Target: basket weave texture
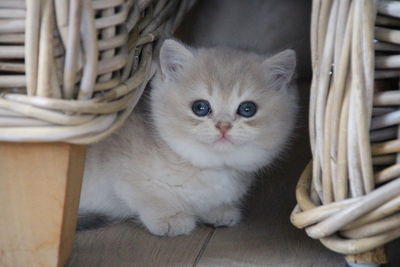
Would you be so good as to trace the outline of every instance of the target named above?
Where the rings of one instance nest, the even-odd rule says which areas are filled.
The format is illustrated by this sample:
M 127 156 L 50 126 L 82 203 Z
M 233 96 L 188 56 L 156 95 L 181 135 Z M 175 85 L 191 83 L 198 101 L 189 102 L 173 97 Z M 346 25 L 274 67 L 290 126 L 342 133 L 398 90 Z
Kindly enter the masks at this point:
M 334 251 L 345 254 L 354 254 L 372 250 L 400 237 L 400 109 L 400 95 L 398 81 L 390 78 L 399 78 L 400 58 L 400 31 L 395 29 L 400 26 L 400 1 L 313 0 L 311 35 L 313 75 L 311 88 L 309 121 L 311 146 L 313 159 L 303 172 L 296 189 L 297 205 L 291 216 L 292 223 L 299 228 L 304 228 L 309 236 L 320 240 L 325 246 Z
M 151 64 L 155 41 L 162 35 L 168 35 L 178 24 L 188 6 L 188 1 L 182 0 L 14 0 L 0 2 L 0 141 L 61 141 L 84 144 L 95 142 L 104 138 L 120 127 L 135 106 L 152 74 Z

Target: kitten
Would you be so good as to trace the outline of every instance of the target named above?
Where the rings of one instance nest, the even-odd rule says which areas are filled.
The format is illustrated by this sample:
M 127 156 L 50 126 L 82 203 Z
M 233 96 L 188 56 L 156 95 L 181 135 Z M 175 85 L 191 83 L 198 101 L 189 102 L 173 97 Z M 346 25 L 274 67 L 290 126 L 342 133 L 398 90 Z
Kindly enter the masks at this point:
M 173 236 L 190 233 L 199 222 L 220 226 L 231 226 L 237 224 L 241 219 L 240 202 L 253 180 L 253 174 L 259 169 L 270 164 L 283 148 L 294 125 L 297 103 L 297 94 L 293 79 L 296 60 L 294 50 L 287 50 L 270 57 L 219 47 L 193 49 L 169 38 L 161 45 L 158 71 L 151 82 L 150 111 L 149 118 L 136 109 L 120 130 L 110 138 L 89 148 L 88 153 L 80 206 L 80 213 L 100 213 L 116 218 L 137 217 L 152 234 L 163 236 Z

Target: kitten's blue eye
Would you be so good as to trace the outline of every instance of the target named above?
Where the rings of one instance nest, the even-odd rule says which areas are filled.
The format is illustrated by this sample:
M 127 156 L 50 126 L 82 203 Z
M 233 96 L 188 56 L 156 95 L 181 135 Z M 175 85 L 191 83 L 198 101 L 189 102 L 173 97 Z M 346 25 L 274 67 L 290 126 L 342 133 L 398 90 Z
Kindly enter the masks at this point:
M 239 106 L 237 112 L 240 116 L 248 118 L 253 116 L 256 114 L 257 110 L 257 106 L 254 102 L 248 101 L 244 102 L 242 102 Z
M 202 117 L 207 115 L 212 112 L 210 105 L 208 101 L 204 100 L 198 100 L 194 102 L 193 102 L 192 106 L 192 110 L 196 116 Z

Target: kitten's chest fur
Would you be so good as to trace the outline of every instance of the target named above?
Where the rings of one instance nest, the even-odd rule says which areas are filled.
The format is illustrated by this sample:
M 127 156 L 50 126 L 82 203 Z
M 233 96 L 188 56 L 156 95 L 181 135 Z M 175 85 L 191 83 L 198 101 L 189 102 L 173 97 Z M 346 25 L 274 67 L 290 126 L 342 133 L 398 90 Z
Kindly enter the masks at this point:
M 167 187 L 171 187 L 172 194 L 176 194 L 186 201 L 188 205 L 197 210 L 208 209 L 211 207 L 219 205 L 223 203 L 230 203 L 239 201 L 247 189 L 248 185 L 251 181 L 251 176 L 239 172 L 231 169 L 200 169 L 191 167 L 193 168 L 177 170 L 172 168 L 168 169 L 169 174 L 167 178 L 159 182 L 161 183 L 165 183 Z
M 251 181 L 251 175 L 242 173 L 231 168 L 210 169 L 196 167 L 182 159 L 167 148 L 163 147 L 155 146 L 151 153 L 135 162 L 130 162 L 130 174 L 125 178 L 128 183 L 133 184 L 143 192 L 151 194 L 162 194 L 164 198 L 178 198 L 192 209 L 199 211 L 217 206 L 223 203 L 230 203 L 239 201 L 247 189 L 248 185 Z M 135 166 L 141 166 L 139 169 Z

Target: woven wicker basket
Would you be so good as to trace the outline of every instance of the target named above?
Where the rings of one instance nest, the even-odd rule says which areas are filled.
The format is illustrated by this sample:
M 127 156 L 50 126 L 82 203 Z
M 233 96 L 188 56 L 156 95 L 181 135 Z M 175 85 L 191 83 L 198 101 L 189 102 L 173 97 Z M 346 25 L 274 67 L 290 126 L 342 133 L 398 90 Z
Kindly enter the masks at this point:
M 318 239 L 331 250 L 345 254 L 354 254 L 372 250 L 400 237 L 400 113 L 399 109 L 400 97 L 399 85 L 384 78 L 399 78 L 400 56 L 400 31 L 393 29 L 400 26 L 400 2 L 390 1 L 326 0 L 314 0 L 312 14 L 312 52 L 313 74 L 310 102 L 310 138 L 313 160 L 305 169 L 297 186 L 296 195 L 298 203 L 292 214 L 292 223 L 299 228 L 305 228 L 308 235 L 313 238 Z
M 153 42 L 159 38 L 161 34 L 166 35 L 178 24 L 190 2 L 181 0 L 25 0 L 0 1 L 0 141 L 61 141 L 84 144 L 98 141 L 109 135 L 121 125 L 135 106 L 152 74 L 151 65 L 153 49 Z

